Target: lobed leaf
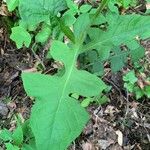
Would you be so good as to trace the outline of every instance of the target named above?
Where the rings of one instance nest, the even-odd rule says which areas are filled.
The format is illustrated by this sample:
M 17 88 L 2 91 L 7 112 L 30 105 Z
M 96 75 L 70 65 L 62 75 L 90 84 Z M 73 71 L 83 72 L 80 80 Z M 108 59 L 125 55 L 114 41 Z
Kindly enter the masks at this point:
M 108 23 L 108 26 L 106 31 L 100 29 L 95 27 L 91 27 L 88 32 L 88 34 L 90 38 L 90 40 L 87 44 L 82 47 L 83 51 L 87 51 L 92 49 L 96 49 L 98 51 L 99 55 L 99 60 L 103 61 L 110 60 L 112 68 L 112 71 L 117 71 L 121 69 L 127 61 L 127 57 L 130 55 L 132 59 L 133 62 L 144 56 L 144 48 L 139 45 L 141 44 L 137 41 L 137 37 L 139 37 L 143 39 L 147 38 L 150 36 L 150 32 L 147 32 L 149 28 L 150 21 L 148 21 L 148 16 L 143 16 L 134 14 L 134 15 L 124 15 L 111 14 L 111 13 L 106 15 L 106 19 Z M 111 56 L 111 52 L 113 47 L 118 47 L 123 44 L 124 44 L 128 46 L 129 50 L 127 51 L 114 51 L 114 56 Z
M 57 75 L 52 76 L 44 75 L 36 73 L 31 74 L 29 73 L 23 73 L 22 76 L 25 89 L 28 95 L 36 97 L 36 103 L 33 107 L 30 121 L 30 125 L 34 134 L 36 140 L 37 148 L 39 150 L 43 149 L 60 150 L 65 149 L 69 146 L 70 142 L 74 140 L 81 132 L 89 118 L 88 114 L 75 99 L 69 96 L 72 93 L 76 93 L 83 96 L 89 97 L 97 95 L 104 89 L 106 88 L 106 85 L 98 78 L 94 75 L 82 70 L 78 70 L 76 67 L 76 62 L 78 55 L 80 52 L 79 46 L 75 45 L 70 49 L 69 47 L 62 43 L 55 40 L 52 45 L 51 52 L 52 57 L 56 60 L 64 63 L 65 68 L 65 72 L 63 76 L 55 76 Z
M 89 35 L 91 39 L 91 42 L 90 42 L 86 45 L 83 47 L 84 51 L 97 48 L 96 49 L 100 50 L 105 48 L 110 49 L 114 46 L 118 46 L 123 43 L 125 44 L 128 43 L 132 42 L 133 45 L 134 40 L 136 43 L 136 37 L 147 38 L 149 37 L 150 33 L 148 32 L 150 21 L 149 21 L 147 16 L 133 15 L 125 15 L 123 16 L 119 15 L 111 14 L 107 16 L 107 20 L 109 23 L 109 25 L 107 29 L 107 32 L 99 29 L 97 28 L 91 28 L 89 31 Z
M 30 47 L 29 46 L 31 42 L 31 35 L 25 30 L 26 29 L 20 26 L 16 26 L 18 27 L 13 27 L 12 29 L 12 33 L 10 37 L 16 44 L 18 49 L 20 49 L 24 44 L 26 47 Z

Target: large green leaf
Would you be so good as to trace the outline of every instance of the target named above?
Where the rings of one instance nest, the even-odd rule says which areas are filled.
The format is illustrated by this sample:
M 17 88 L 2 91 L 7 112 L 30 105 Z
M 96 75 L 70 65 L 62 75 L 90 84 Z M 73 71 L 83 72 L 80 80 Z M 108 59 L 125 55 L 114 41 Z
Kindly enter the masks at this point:
M 43 21 L 49 20 L 51 15 L 57 15 L 58 12 L 64 10 L 66 8 L 66 4 L 67 5 L 65 0 L 20 0 L 19 6 L 19 10 L 21 17 L 24 21 L 29 23 L 30 24 L 37 24 Z
M 91 42 L 90 42 L 83 47 L 84 50 L 96 49 L 100 51 L 105 49 L 106 50 L 104 51 L 109 50 L 114 46 L 118 46 L 123 43 L 128 45 L 128 44 L 132 46 L 134 43 L 135 42 L 136 44 L 136 37 L 139 36 L 142 38 L 146 38 L 150 36 L 149 28 L 150 26 L 150 21 L 149 16 L 143 16 L 134 14 L 134 15 L 124 15 L 109 14 L 106 18 L 109 24 L 107 31 L 100 30 L 99 28 L 91 28 L 89 31 L 89 35 L 91 39 Z M 130 44 L 131 42 L 132 44 L 132 45 Z
M 106 15 L 106 19 L 108 23 L 108 26 L 106 31 L 100 29 L 95 27 L 91 27 L 88 32 L 90 39 L 90 40 L 87 44 L 82 47 L 83 52 L 88 50 L 95 49 L 97 50 L 99 54 L 99 58 L 97 60 L 102 62 L 108 60 L 111 62 L 111 67 L 113 72 L 120 70 L 124 65 L 127 61 L 127 56 L 131 56 L 133 62 L 137 61 L 140 58 L 144 56 L 144 48 L 140 46 L 139 42 L 137 41 L 137 37 L 143 38 L 141 39 L 148 38 L 150 35 L 149 29 L 150 23 L 149 16 L 144 16 L 133 14 L 135 15 L 124 15 L 112 14 L 110 13 Z M 118 47 L 123 44 L 127 45 L 129 49 L 124 51 L 124 50 L 115 51 L 111 48 L 116 47 L 114 48 Z M 113 56 L 112 53 L 111 53 L 113 50 Z
M 25 89 L 28 95 L 36 97 L 36 102 L 32 110 L 30 122 L 31 127 L 35 137 L 38 150 L 62 150 L 66 149 L 70 142 L 74 140 L 81 132 L 89 118 L 87 113 L 75 99 L 69 96 L 72 93 L 76 93 L 83 96 L 89 97 L 100 94 L 102 90 L 106 88 L 106 85 L 98 78 L 94 75 L 82 70 L 78 70 L 76 67 L 76 61 L 79 53 L 80 53 L 78 45 L 74 45 L 71 49 L 64 44 L 60 42 L 56 41 L 52 43 L 51 54 L 55 60 L 64 62 L 65 72 L 63 76 L 59 76 L 55 75 L 54 76 L 44 75 L 36 73 L 23 73 L 22 76 Z

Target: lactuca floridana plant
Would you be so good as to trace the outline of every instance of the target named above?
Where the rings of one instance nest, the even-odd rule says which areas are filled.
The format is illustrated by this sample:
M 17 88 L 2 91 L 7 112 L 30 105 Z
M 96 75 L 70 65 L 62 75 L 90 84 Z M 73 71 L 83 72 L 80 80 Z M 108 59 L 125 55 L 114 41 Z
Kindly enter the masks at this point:
M 112 71 L 117 71 L 122 68 L 127 61 L 127 58 L 131 56 L 133 62 L 137 60 L 144 55 L 144 49 L 140 45 L 138 38 L 146 38 L 150 36 L 149 30 L 150 22 L 149 16 L 143 16 L 135 14 L 129 15 L 120 15 L 117 11 L 113 12 L 109 10 L 103 14 L 102 10 L 110 0 L 103 0 L 99 8 L 97 9 L 87 6 L 83 9 L 78 9 L 78 6 L 71 0 L 25 0 L 19 0 L 18 5 L 21 18 L 17 26 L 12 29 L 11 39 L 15 41 L 19 49 L 24 45 L 29 47 L 31 40 L 31 38 L 35 36 L 35 42 L 39 42 L 44 43 L 50 36 L 52 43 L 47 57 L 51 57 L 56 61 L 62 62 L 64 66 L 63 73 L 51 76 L 38 73 L 22 73 L 22 77 L 25 90 L 29 96 L 35 97 L 35 103 L 31 112 L 31 116 L 29 120 L 30 124 L 29 125 L 33 133 L 34 149 L 41 150 L 65 150 L 69 145 L 81 132 L 89 118 L 89 115 L 76 99 L 70 96 L 70 95 L 75 93 L 85 97 L 91 97 L 99 95 L 107 87 L 101 79 L 96 76 L 96 72 L 93 70 L 94 75 L 82 69 L 77 69 L 77 62 L 81 55 L 88 56 L 87 60 L 94 66 L 97 62 L 101 62 L 101 66 L 96 65 L 98 69 L 102 67 L 103 63 L 107 61 L 111 63 Z M 33 35 L 33 31 L 42 26 L 42 27 L 37 36 Z M 125 45 L 126 49 L 124 50 L 120 49 L 120 45 Z M 94 56 L 91 52 L 96 51 L 96 54 L 92 60 L 90 58 Z M 69 41 L 64 43 L 64 37 Z M 30 140 L 28 145 L 31 149 L 31 144 Z M 24 31 L 20 34 L 21 29 Z
M 75 44 L 71 49 L 63 43 L 58 41 L 54 41 L 51 48 L 51 54 L 55 60 L 62 61 L 65 67 L 65 72 L 63 76 L 56 76 L 58 75 L 50 76 L 42 75 L 37 73 L 33 74 L 23 73 L 22 76 L 24 82 L 24 86 L 29 96 L 30 95 L 36 97 L 36 103 L 33 107 L 31 116 L 30 121 L 30 125 L 36 139 L 37 148 L 40 149 L 65 149 L 70 143 L 73 140 L 79 135 L 89 118 L 87 113 L 81 106 L 77 100 L 69 96 L 72 93 L 76 93 L 83 96 L 88 97 L 94 96 L 99 94 L 106 87 L 104 83 L 95 76 L 85 71 L 79 70 L 75 67 L 76 65 L 77 56 L 80 54 L 80 48 Z

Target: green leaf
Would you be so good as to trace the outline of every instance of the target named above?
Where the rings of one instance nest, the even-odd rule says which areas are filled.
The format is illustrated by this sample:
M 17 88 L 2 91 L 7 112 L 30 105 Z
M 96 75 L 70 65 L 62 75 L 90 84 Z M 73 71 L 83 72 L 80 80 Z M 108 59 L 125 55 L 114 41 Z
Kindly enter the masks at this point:
M 22 149 L 20 150 L 37 150 L 35 143 L 35 140 L 32 136 L 32 139 L 30 139 L 28 144 L 25 144 L 25 142 L 22 146 Z
M 88 107 L 91 102 L 92 102 L 92 98 L 86 98 L 81 102 L 81 106 L 84 107 Z
M 144 93 L 142 89 L 141 89 L 137 86 L 135 87 L 134 88 L 135 95 L 137 100 L 143 97 L 144 95 Z
M 123 78 L 123 80 L 131 83 L 131 84 L 135 84 L 136 83 L 138 79 L 135 75 L 135 72 L 133 71 L 129 71 Z
M 29 119 L 25 121 L 22 125 L 22 127 L 23 135 L 28 138 L 33 138 L 34 137 L 30 127 L 29 125 L 30 121 L 29 123 L 30 120 Z
M 137 62 L 139 59 L 140 58 L 144 57 L 145 53 L 145 51 L 144 47 L 141 46 L 136 49 L 132 50 L 130 54 L 131 54 L 131 57 L 133 62 Z
M 85 14 L 87 13 L 80 15 L 77 19 L 74 25 L 74 34 L 70 29 L 70 28 L 65 26 L 64 24 L 60 22 L 60 26 L 62 30 L 73 43 L 76 43 L 74 42 L 81 44 L 83 41 L 85 37 L 86 33 L 87 30 L 90 23 L 90 21 L 89 14 Z
M 20 150 L 20 148 L 11 144 L 12 143 L 6 143 L 5 146 L 6 146 L 6 150 Z
M 108 97 L 104 95 L 103 96 L 99 95 L 101 96 L 97 96 L 92 100 L 98 103 L 100 105 L 106 104 L 107 102 L 111 102 L 110 101 Z
M 14 131 L 12 137 L 15 144 L 15 145 L 19 145 L 18 146 L 22 144 L 23 140 L 23 134 L 22 127 L 18 119 L 17 121 L 17 127 Z
M 29 31 L 35 31 L 37 27 L 37 25 L 28 24 L 22 20 L 19 20 L 19 26 L 20 26 Z
M 12 31 L 10 38 L 16 43 L 18 49 L 20 49 L 24 44 L 26 47 L 30 47 L 29 46 L 31 42 L 31 36 L 23 27 L 19 26 L 15 27 L 14 28 L 13 26 Z
M 78 14 L 78 5 L 77 4 L 72 1 L 74 0 L 65 0 L 69 9 L 69 12 L 73 14 L 74 16 L 77 12 Z
M 150 86 L 145 86 L 144 88 L 144 92 L 147 97 L 150 98 Z
M 114 4 L 116 4 L 116 0 L 112 0 L 108 3 L 108 7 L 111 12 L 119 14 L 117 13 L 119 13 L 118 10 L 117 6 Z
M 99 25 L 107 22 L 106 18 L 102 15 L 104 14 L 99 14 L 97 17 L 97 19 L 96 17 L 94 21 L 93 18 L 93 17 L 95 13 L 91 13 L 90 18 L 92 26 L 93 25 Z
M 112 0 L 110 1 L 111 5 L 112 6 L 112 4 L 115 6 L 116 4 L 120 6 L 118 7 L 122 7 L 126 9 L 127 9 L 131 6 L 134 6 L 135 7 L 138 1 L 139 0 Z M 114 12 L 114 8 L 113 10 L 114 7 L 111 7 L 110 6 L 111 9 L 110 10 Z M 117 7 L 116 6 L 116 8 L 117 8 Z
M 93 7 L 91 5 L 85 4 L 86 5 L 82 5 L 79 10 L 80 10 L 81 13 L 86 13 Z
M 51 33 L 51 27 L 45 23 L 44 23 L 42 27 L 42 28 L 35 37 L 36 42 L 43 43 L 45 43 L 48 39 Z
M 136 6 L 136 5 L 138 1 L 139 0 L 122 0 L 122 5 L 124 8 L 128 8 L 130 6 Z
M 135 92 L 136 93 L 136 97 L 140 97 L 141 93 L 140 89 L 138 89 L 138 88 L 135 84 L 138 80 L 139 79 L 135 76 L 135 72 L 132 70 L 133 71 L 129 71 L 126 75 L 123 76 L 123 81 L 125 81 L 124 86 L 129 92 Z M 137 89 L 136 91 L 134 90 Z
M 38 73 L 23 73 L 22 76 L 24 86 L 27 94 L 36 98 L 36 102 L 32 110 L 30 121 L 30 125 L 32 130 L 35 137 L 36 143 L 38 150 L 44 149 L 44 150 L 48 149 L 55 150 L 61 150 L 65 149 L 69 146 L 70 142 L 74 140 L 81 132 L 87 122 L 89 117 L 87 113 L 77 100 L 69 96 L 72 93 L 76 93 L 83 96 L 88 97 L 92 96 L 97 95 L 103 91 L 107 86 L 97 77 L 87 72 L 82 70 L 78 70 L 76 67 L 77 58 L 80 52 L 80 45 L 75 45 L 70 48 L 64 44 L 58 41 L 54 41 L 50 51 L 53 58 L 58 61 L 63 61 L 65 68 L 65 73 L 61 76 L 55 75 L 51 76 L 47 75 L 43 75 Z
M 33 1 L 29 0 L 20 0 L 19 9 L 20 14 L 22 19 L 29 24 L 37 24 L 41 22 L 49 20 L 51 16 L 57 15 L 59 11 L 61 11 L 65 9 L 66 9 L 67 4 L 66 4 L 65 0 L 31 0 Z
M 98 34 L 102 34 L 103 35 L 99 36 L 100 39 L 98 40 L 97 38 L 99 37 L 95 37 L 95 41 L 96 40 L 93 44 L 95 44 L 92 46 L 105 45 L 107 42 L 110 46 L 114 45 L 117 46 L 123 43 L 125 44 L 131 42 L 135 41 L 136 43 L 136 37 L 138 36 L 142 38 L 146 38 L 149 37 L 150 32 L 146 32 L 149 27 L 149 22 L 145 21 L 150 17 L 148 16 L 144 16 L 133 14 L 135 15 L 122 15 L 112 14 L 108 14 L 106 17 L 107 22 L 108 20 L 109 25 L 107 31 L 107 32 L 99 30 Z M 93 34 L 95 33 L 93 28 Z M 142 29 L 141 27 L 142 25 Z M 109 42 L 111 43 L 108 43 Z
M 127 59 L 128 54 L 129 53 L 125 51 L 121 51 L 120 48 L 116 47 L 113 49 L 114 55 L 112 56 L 110 56 L 111 68 L 112 72 L 114 72 L 118 71 L 122 68 L 123 68 L 124 65 Z
M 102 62 L 94 62 L 94 64 L 92 66 L 92 72 L 97 75 L 100 76 L 104 74 L 104 67 Z
M 134 88 L 134 85 L 130 83 L 124 83 L 124 87 L 130 92 L 133 92 Z
M 122 44 L 126 44 L 131 49 L 129 55 L 131 52 L 132 58 L 134 54 L 135 56 L 136 54 L 137 58 L 134 57 L 133 60 L 134 60 L 141 57 L 141 55 L 137 56 L 136 52 L 138 49 L 138 47 L 140 47 L 136 39 L 137 35 L 138 36 L 141 38 L 147 38 L 150 36 L 150 32 L 147 32 L 149 28 L 150 21 L 147 21 L 149 17 L 149 16 L 131 15 L 125 15 L 123 16 L 115 14 L 107 14 L 106 17 L 106 19 L 109 25 L 108 26 L 106 31 L 104 31 L 98 28 L 92 27 L 88 30 L 88 34 L 89 34 L 91 40 L 87 44 L 82 47 L 83 51 L 87 51 L 92 49 L 96 49 L 99 53 L 101 55 L 105 56 L 105 60 L 110 55 L 110 51 L 114 46 L 117 47 L 121 45 Z M 126 56 L 122 53 L 120 60 L 122 61 L 118 67 L 115 69 L 114 67 L 114 70 L 118 70 L 122 65 L 123 67 L 124 60 L 123 60 L 121 59 L 125 57 Z M 111 61 L 115 62 L 115 58 Z M 119 61 L 119 57 L 115 57 L 118 59 Z M 142 50 L 141 53 L 143 53 Z M 134 48 L 133 46 L 134 44 Z M 106 57 L 105 55 L 106 53 Z
M 30 146 L 30 145 L 24 144 L 22 148 L 22 150 L 36 150 L 34 149 Z
M 87 53 L 88 59 L 90 62 L 93 62 L 97 60 L 98 56 L 98 55 L 97 51 L 91 50 L 93 51 L 90 51 Z
M 9 130 L 5 129 L 3 129 L 0 133 L 0 140 L 1 138 L 4 142 L 8 141 L 11 141 L 12 139 L 12 134 Z
M 19 3 L 19 0 L 6 0 L 6 1 L 8 8 L 9 11 L 13 11 L 17 6 L 18 8 Z
M 66 13 L 61 19 L 63 22 L 65 26 L 69 26 L 69 27 L 73 25 L 75 23 L 76 19 L 77 18 L 73 17 L 75 16 L 70 13 Z
M 79 95 L 75 93 L 74 93 L 70 96 L 78 100 L 79 99 Z
M 81 15 L 77 18 L 77 20 L 74 25 L 74 33 L 76 38 L 76 42 L 82 43 L 84 39 L 88 28 L 90 24 L 90 21 L 89 14 L 86 13 Z

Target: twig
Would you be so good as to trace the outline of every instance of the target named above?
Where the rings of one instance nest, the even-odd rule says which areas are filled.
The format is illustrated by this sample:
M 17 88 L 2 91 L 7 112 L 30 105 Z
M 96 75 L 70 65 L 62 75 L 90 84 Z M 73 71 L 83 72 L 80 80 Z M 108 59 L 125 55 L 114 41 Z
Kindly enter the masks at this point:
M 32 52 L 34 56 L 41 64 L 44 69 L 45 71 L 46 69 L 46 68 L 43 62 L 35 52 L 34 49 L 36 44 L 35 42 L 31 48 Z

